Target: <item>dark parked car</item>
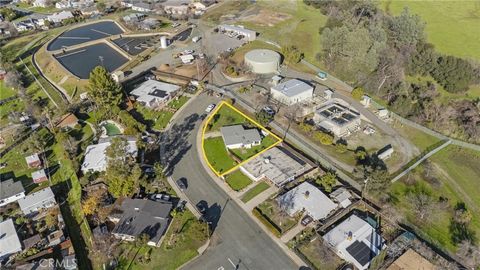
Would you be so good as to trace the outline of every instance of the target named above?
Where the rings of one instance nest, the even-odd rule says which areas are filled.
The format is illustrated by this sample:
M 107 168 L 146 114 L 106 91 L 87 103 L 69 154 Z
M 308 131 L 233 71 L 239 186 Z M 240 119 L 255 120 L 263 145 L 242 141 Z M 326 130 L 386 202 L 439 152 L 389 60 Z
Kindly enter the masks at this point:
M 206 201 L 202 200 L 203 201 L 198 202 L 196 205 L 197 210 L 201 213 L 200 214 L 204 215 L 205 214 L 207 210 L 208 204 Z
M 306 215 L 303 219 L 302 217 L 301 223 L 303 226 L 307 226 L 309 224 L 313 221 L 313 218 L 310 216 Z
M 183 191 L 187 189 L 187 179 L 185 178 L 181 178 L 177 180 L 176 183 L 179 189 Z

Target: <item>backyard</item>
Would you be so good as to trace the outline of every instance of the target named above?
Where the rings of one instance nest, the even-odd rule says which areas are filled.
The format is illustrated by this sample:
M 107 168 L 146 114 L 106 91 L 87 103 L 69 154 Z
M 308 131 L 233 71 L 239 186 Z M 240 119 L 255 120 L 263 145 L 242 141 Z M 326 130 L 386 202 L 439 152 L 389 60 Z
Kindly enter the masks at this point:
M 140 113 L 143 118 L 143 122 L 147 125 L 156 130 L 161 130 L 165 128 L 168 124 L 175 113 L 177 111 L 187 102 L 190 98 L 186 96 L 180 96 L 179 98 L 171 101 L 167 104 L 167 108 L 162 109 L 158 111 L 150 109 L 146 107 L 139 105 L 135 107 L 137 112 Z
M 312 240 L 305 241 L 300 244 L 296 247 L 299 253 L 301 253 L 316 269 L 327 270 L 334 270 L 339 268 L 343 262 L 338 256 L 323 243 L 323 239 L 319 236 L 315 235 Z
M 212 138 L 208 138 L 204 140 L 204 144 L 203 146 L 206 157 L 211 166 L 219 173 L 225 172 L 232 168 L 238 164 L 229 154 L 225 147 L 222 137 L 216 137 Z
M 248 122 L 248 120 L 243 116 L 236 111 L 231 108 L 223 103 L 222 103 L 215 113 L 210 119 L 210 120 L 207 124 L 206 131 L 219 131 L 221 127 L 226 126 L 238 124 L 249 124 L 253 125 L 252 123 Z
M 242 160 L 246 160 L 251 157 L 270 147 L 275 144 L 279 142 L 279 140 L 270 135 L 266 136 L 262 140 L 260 145 L 249 148 L 230 149 L 230 150 L 234 155 Z
M 291 217 L 283 211 L 278 204 L 274 199 L 268 199 L 256 207 L 261 213 L 264 217 L 265 216 L 271 223 L 272 221 L 274 226 L 280 229 L 280 233 L 283 234 L 295 226 L 299 222 L 301 215 L 296 215 L 295 217 Z
M 235 171 L 226 175 L 225 179 L 227 183 L 233 190 L 238 191 L 242 190 L 243 189 L 252 183 L 252 180 L 251 180 L 238 169 L 238 170 Z

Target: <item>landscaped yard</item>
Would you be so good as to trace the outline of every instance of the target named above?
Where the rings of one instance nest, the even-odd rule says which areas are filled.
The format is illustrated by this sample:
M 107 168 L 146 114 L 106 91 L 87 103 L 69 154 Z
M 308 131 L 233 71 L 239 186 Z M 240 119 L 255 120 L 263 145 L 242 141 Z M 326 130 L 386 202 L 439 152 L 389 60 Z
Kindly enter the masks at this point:
M 327 270 L 333 270 L 337 269 L 341 265 L 343 261 L 332 251 L 328 248 L 326 244 L 324 244 L 320 236 L 316 236 L 315 240 L 306 242 L 298 246 L 298 251 L 304 255 L 307 259 L 316 269 Z
M 301 216 L 299 214 L 295 217 L 290 217 L 289 215 L 282 211 L 280 207 L 274 199 L 268 199 L 256 207 L 261 211 L 261 213 L 265 216 L 279 228 L 281 229 L 281 234 L 283 234 L 295 226 L 298 222 Z
M 221 127 L 226 126 L 238 124 L 243 124 L 248 123 L 254 125 L 251 123 L 243 116 L 228 106 L 223 104 L 222 104 L 218 111 L 214 114 L 210 120 L 207 125 L 207 131 L 219 131 Z
M 238 191 L 242 190 L 243 189 L 252 183 L 252 180 L 251 180 L 238 169 L 238 170 L 235 171 L 226 175 L 225 179 L 228 184 L 233 190 Z
M 131 269 L 157 269 L 172 270 L 177 269 L 184 264 L 198 255 L 197 249 L 204 244 L 207 238 L 207 229 L 206 224 L 199 222 L 196 218 L 190 211 L 186 210 L 185 212 L 177 214 L 170 225 L 160 248 L 143 248 L 144 252 L 137 254 L 137 258 L 147 252 L 151 252 L 150 257 L 151 259 L 149 263 L 145 264 L 140 263 L 138 259 L 129 258 L 132 262 Z
M 154 130 L 161 130 L 166 127 L 177 110 L 181 108 L 190 98 L 185 96 L 180 96 L 179 99 L 173 100 L 166 105 L 173 110 L 165 109 L 158 111 L 150 109 L 140 105 L 136 106 L 136 110 L 142 115 L 147 125 L 151 126 Z
M 464 1 L 460 2 L 454 1 L 396 1 L 386 1 L 379 5 L 391 13 L 397 15 L 401 13 L 404 7 L 408 7 L 411 13 L 420 15 L 422 20 L 426 23 L 426 32 L 428 41 L 434 44 L 436 49 L 443 53 L 469 58 L 480 59 L 480 51 L 478 48 L 478 42 L 480 35 L 480 11 L 477 1 Z
M 213 138 L 208 138 L 204 140 L 204 149 L 206 157 L 211 166 L 219 173 L 225 172 L 232 168 L 238 164 L 228 153 L 225 147 L 222 137 L 215 137 Z
M 190 98 L 186 96 L 181 96 L 171 101 L 170 102 L 168 105 L 170 108 L 177 110 L 185 104 Z
M 272 136 L 268 135 L 262 139 L 261 144 L 257 146 L 254 146 L 248 149 L 247 148 L 231 149 L 230 150 L 234 155 L 242 160 L 246 160 L 251 157 L 265 149 L 278 142 L 278 140 Z
M 264 182 L 260 182 L 246 192 L 241 199 L 244 203 L 246 203 L 261 193 L 266 190 L 270 187 L 268 183 Z

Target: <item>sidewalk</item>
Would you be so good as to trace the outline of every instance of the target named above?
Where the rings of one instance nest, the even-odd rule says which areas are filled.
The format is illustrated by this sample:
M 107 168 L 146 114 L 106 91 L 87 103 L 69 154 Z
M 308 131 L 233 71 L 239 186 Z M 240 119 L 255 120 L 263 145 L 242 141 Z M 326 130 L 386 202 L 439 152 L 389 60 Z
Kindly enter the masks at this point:
M 213 173 L 209 168 L 203 159 L 202 151 L 201 146 L 202 134 L 200 129 L 197 135 L 197 152 L 200 161 L 202 165 L 207 172 L 214 181 L 229 195 L 232 200 L 246 212 L 253 221 L 259 225 L 262 229 L 290 258 L 298 267 L 305 266 L 307 265 L 302 259 L 285 245 L 280 239 L 273 235 L 271 231 L 253 215 L 251 210 L 236 196 L 238 196 L 236 192 L 229 188 L 227 184 L 221 179 L 215 175 Z M 268 190 L 261 193 L 269 194 Z M 206 120 L 201 123 L 204 125 Z M 257 197 L 261 195 L 260 193 Z
M 271 186 L 271 187 L 264 191 L 259 194 L 246 203 L 245 206 L 248 210 L 250 212 L 258 205 L 267 199 L 274 194 L 278 192 L 278 188 L 274 186 Z
M 182 200 L 184 200 L 188 203 L 186 205 L 189 210 L 199 219 L 201 216 L 201 215 L 194 205 L 193 205 L 185 194 L 185 193 L 180 190 L 176 184 L 172 177 L 167 177 L 167 180 L 170 185 L 176 193 L 178 197 Z
M 287 243 L 299 233 L 306 228 L 308 228 L 302 225 L 301 226 L 300 220 L 297 225 L 291 229 L 280 238 L 282 242 L 286 244 Z

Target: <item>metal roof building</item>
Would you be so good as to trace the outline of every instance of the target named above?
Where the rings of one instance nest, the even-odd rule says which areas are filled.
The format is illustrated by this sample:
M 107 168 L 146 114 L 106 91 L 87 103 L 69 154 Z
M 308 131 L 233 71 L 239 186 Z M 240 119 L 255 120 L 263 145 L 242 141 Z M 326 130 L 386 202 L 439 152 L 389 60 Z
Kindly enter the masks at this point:
M 287 105 L 291 105 L 305 101 L 313 98 L 314 87 L 300 80 L 296 79 L 292 79 L 281 83 L 271 88 L 272 97 L 278 101 Z

